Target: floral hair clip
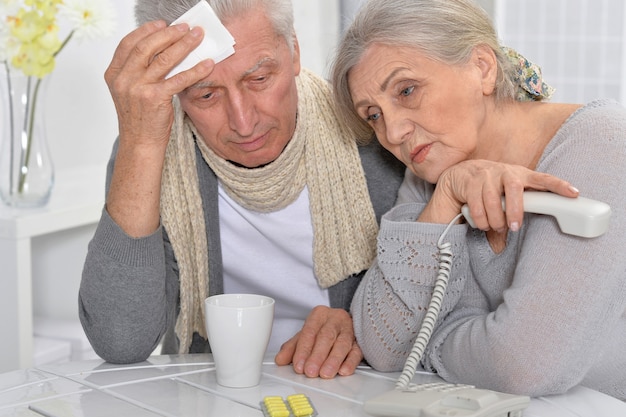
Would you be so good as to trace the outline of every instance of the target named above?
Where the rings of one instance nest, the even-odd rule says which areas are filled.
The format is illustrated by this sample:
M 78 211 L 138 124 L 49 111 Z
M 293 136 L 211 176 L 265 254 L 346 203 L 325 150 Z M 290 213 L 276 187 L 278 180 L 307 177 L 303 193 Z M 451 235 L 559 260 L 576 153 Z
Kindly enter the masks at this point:
M 527 59 L 515 50 L 507 47 L 502 47 L 503 51 L 513 64 L 515 69 L 515 81 L 519 87 L 516 98 L 519 101 L 538 101 L 551 98 L 556 89 L 544 82 L 542 77 L 541 68 Z

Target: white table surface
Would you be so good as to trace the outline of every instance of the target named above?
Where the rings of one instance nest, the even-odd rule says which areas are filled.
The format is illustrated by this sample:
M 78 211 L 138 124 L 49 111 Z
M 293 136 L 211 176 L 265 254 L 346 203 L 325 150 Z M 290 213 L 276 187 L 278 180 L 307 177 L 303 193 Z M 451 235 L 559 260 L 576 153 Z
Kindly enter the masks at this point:
M 45 416 L 138 416 L 205 416 L 228 417 L 263 417 L 259 404 L 265 396 L 276 395 L 284 397 L 298 392 L 307 395 L 320 417 L 367 417 L 362 408 L 364 401 L 393 388 L 399 373 L 380 373 L 362 367 L 352 376 L 335 378 L 331 380 L 311 379 L 294 373 L 291 367 L 279 367 L 273 364 L 270 356 L 264 365 L 261 384 L 257 387 L 241 389 L 225 388 L 217 385 L 212 358 L 209 354 L 189 355 L 153 356 L 144 362 L 130 365 L 114 365 L 95 360 L 50 365 L 0 374 L 0 416 L 40 417 Z M 626 403 L 586 388 L 578 387 L 563 395 L 534 398 L 524 413 L 524 417 L 583 417 L 626 416 Z M 413 382 L 430 382 L 441 380 L 433 374 L 417 374 Z

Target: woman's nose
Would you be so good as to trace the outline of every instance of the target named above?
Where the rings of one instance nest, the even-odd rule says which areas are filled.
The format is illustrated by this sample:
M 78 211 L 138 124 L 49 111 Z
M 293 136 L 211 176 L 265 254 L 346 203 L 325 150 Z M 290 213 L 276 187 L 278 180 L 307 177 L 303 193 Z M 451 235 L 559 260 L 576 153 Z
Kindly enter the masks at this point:
M 391 111 L 391 112 L 384 113 L 385 127 L 386 138 L 390 144 L 399 145 L 405 142 L 410 135 L 412 129 L 412 125 L 406 117 L 400 113 Z

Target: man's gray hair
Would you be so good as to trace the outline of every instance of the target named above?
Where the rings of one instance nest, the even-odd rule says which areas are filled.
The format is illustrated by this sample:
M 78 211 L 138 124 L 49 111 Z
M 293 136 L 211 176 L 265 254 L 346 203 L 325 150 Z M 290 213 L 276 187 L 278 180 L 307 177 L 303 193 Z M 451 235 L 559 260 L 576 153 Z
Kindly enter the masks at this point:
M 295 37 L 292 0 L 199 0 L 208 2 L 222 22 L 226 24 L 232 19 L 241 16 L 250 11 L 260 8 L 264 9 L 277 34 L 285 39 L 293 53 Z M 135 7 L 135 17 L 138 25 L 155 20 L 164 20 L 169 24 L 198 3 L 198 0 L 137 0 Z

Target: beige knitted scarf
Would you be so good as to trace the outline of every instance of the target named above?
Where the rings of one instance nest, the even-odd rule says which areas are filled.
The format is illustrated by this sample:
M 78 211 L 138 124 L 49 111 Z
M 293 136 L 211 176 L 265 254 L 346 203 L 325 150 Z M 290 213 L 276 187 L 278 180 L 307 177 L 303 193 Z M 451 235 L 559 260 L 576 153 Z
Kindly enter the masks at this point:
M 195 143 L 197 143 L 206 162 L 216 174 L 226 192 L 244 208 L 261 212 L 271 212 L 292 204 L 307 185 L 310 198 L 310 208 L 314 233 L 313 253 L 316 276 L 321 287 L 326 288 L 369 267 L 375 256 L 375 245 L 378 228 L 368 191 L 356 144 L 336 119 L 328 83 L 304 69 L 297 78 L 298 99 L 298 118 L 295 133 L 279 158 L 264 167 L 253 169 L 239 167 L 216 156 L 207 146 L 175 98 L 175 118 L 167 151 L 162 179 L 161 218 L 172 244 L 179 270 L 180 294 L 180 308 L 175 329 L 179 342 L 179 352 L 187 353 L 194 331 L 206 338 L 203 316 L 204 301 L 209 292 L 207 236 L 196 168 Z

